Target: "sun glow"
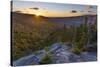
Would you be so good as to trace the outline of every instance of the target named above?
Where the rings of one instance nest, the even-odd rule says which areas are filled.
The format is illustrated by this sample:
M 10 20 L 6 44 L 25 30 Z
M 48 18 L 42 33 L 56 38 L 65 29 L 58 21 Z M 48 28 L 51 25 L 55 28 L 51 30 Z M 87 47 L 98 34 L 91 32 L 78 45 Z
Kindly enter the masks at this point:
M 39 13 L 34 14 L 37 16 L 38 16 L 42 15 Z

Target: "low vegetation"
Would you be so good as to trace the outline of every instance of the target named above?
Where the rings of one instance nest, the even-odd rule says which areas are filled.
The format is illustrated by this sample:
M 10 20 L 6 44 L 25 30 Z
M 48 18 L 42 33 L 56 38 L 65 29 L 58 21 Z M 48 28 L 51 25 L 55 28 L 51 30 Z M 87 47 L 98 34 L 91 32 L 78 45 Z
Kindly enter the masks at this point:
M 40 64 L 51 64 L 52 62 L 51 56 L 49 56 L 48 53 L 45 57 L 44 56 L 40 62 Z

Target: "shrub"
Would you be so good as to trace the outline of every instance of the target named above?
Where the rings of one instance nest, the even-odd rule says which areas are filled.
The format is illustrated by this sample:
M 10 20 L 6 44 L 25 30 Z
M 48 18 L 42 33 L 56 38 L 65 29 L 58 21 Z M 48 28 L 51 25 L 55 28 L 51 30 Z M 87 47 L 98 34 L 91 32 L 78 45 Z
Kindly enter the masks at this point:
M 76 47 L 72 49 L 72 52 L 76 54 L 80 54 L 81 50 L 80 48 Z
M 44 56 L 40 62 L 40 64 L 48 64 L 52 63 L 51 56 L 47 55 L 45 57 Z

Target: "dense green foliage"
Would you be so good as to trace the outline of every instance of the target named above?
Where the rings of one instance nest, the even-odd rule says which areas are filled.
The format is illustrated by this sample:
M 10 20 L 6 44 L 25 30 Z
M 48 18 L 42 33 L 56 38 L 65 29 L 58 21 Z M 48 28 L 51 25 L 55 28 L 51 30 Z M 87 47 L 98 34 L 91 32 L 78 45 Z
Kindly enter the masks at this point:
M 79 54 L 80 54 L 81 51 L 86 50 L 90 50 L 94 51 L 97 50 L 97 44 L 96 46 L 97 42 L 97 23 L 96 25 L 97 22 L 92 23 L 94 24 L 90 23 L 84 22 L 86 23 L 82 24 L 78 27 L 76 27 L 75 32 L 76 36 L 75 34 L 74 44 L 73 42 L 74 46 L 72 50 L 74 53 Z M 91 46 L 92 44 L 92 48 L 86 48 L 86 46 L 87 46 L 90 45 Z M 85 47 L 85 48 L 84 49 L 84 47 Z

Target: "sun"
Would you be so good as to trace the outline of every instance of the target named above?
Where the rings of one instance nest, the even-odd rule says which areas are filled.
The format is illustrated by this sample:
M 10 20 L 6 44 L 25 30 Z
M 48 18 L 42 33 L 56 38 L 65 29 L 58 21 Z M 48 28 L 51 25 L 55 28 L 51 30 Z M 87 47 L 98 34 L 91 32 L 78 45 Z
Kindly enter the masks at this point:
M 34 15 L 39 16 L 40 16 L 40 13 L 37 13 Z

